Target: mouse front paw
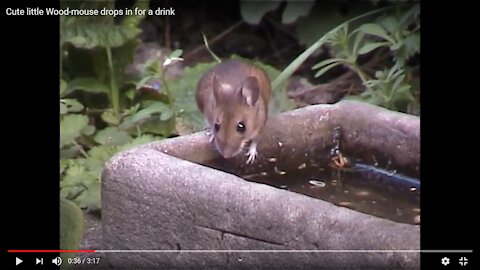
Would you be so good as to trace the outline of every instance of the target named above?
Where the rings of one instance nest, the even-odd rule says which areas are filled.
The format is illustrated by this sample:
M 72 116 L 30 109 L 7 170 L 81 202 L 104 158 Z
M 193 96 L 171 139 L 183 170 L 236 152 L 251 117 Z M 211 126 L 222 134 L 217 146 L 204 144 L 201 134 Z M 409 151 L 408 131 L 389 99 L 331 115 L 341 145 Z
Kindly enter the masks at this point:
M 246 155 L 248 156 L 247 161 L 246 163 L 248 164 L 253 163 L 258 153 L 256 149 L 257 145 L 257 143 L 256 142 L 252 142 L 250 145 L 249 149 Z
M 209 138 L 209 142 L 213 142 L 214 139 L 214 135 L 210 128 L 205 128 L 205 133 Z

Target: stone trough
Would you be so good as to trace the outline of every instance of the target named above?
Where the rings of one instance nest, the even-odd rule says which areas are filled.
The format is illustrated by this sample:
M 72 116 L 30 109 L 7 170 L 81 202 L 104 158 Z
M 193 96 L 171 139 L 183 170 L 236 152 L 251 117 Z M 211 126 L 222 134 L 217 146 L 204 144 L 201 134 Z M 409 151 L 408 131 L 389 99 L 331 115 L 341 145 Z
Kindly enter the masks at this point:
M 258 146 L 259 156 L 253 165 L 245 165 L 246 157 L 242 155 L 230 160 L 221 159 L 203 132 L 143 145 L 118 154 L 108 162 L 102 176 L 102 214 L 103 248 L 109 250 L 130 250 L 130 253 L 105 253 L 104 263 L 115 269 L 371 269 L 420 269 L 420 257 L 418 252 L 394 252 L 391 250 L 420 250 L 420 227 L 391 221 L 355 211 L 318 199 L 262 184 L 247 181 L 237 176 L 254 173 L 288 165 L 296 166 L 313 158 L 326 166 L 333 146 L 332 134 L 337 126 L 342 129 L 341 150 L 370 162 L 373 155 L 380 159 L 388 159 L 395 168 L 416 177 L 419 171 L 420 151 L 420 125 L 418 117 L 394 112 L 359 102 L 344 101 L 333 105 L 315 105 L 277 115 L 270 119 Z M 225 171 L 214 169 L 212 164 L 221 164 Z M 156 250 L 156 252 L 134 252 L 137 250 Z M 376 252 L 358 252 L 362 250 L 376 250 Z M 270 161 L 275 157 L 275 165 Z

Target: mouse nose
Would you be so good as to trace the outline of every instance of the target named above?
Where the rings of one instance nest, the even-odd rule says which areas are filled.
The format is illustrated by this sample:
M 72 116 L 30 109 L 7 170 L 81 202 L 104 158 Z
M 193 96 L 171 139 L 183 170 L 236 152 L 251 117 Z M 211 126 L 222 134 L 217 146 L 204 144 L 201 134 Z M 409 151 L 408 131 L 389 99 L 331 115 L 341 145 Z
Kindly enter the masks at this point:
M 218 152 L 226 159 L 231 158 L 237 155 L 240 151 L 241 150 L 237 147 L 236 147 L 229 145 L 223 145 L 223 146 L 217 142 L 217 144 L 216 144 Z

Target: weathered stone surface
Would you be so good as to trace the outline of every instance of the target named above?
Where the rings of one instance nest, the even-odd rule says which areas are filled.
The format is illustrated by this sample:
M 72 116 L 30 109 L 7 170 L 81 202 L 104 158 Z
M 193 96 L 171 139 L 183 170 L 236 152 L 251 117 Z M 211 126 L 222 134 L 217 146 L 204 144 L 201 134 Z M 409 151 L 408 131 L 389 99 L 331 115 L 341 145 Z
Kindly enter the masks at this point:
M 326 252 L 322 253 L 304 252 L 287 253 L 273 252 L 239 252 L 241 250 L 419 250 L 419 226 L 401 224 L 364 214 L 317 199 L 264 185 L 246 181 L 231 174 L 197 164 L 207 164 L 220 159 L 202 132 L 161 142 L 146 145 L 118 154 L 109 161 L 102 176 L 102 210 L 103 248 L 117 250 L 179 250 L 171 253 L 105 253 L 105 262 L 115 269 L 328 269 L 419 268 L 419 253 L 369 252 Z M 382 110 L 383 118 L 391 121 L 388 111 L 354 102 L 333 105 L 317 105 L 276 116 L 268 125 L 267 131 L 260 141 L 258 163 L 249 167 L 244 166 L 245 156 L 221 163 L 241 167 L 241 171 L 257 170 L 261 166 L 268 166 L 267 158 L 274 155 L 282 162 L 301 162 L 311 154 L 326 153 L 330 149 L 332 128 L 350 112 L 356 112 L 354 106 L 362 107 L 367 116 L 375 115 L 375 110 Z M 343 124 L 346 134 L 365 132 L 361 127 Z M 182 252 L 182 250 L 233 250 L 233 252 Z M 416 142 L 404 145 L 403 152 L 415 152 Z M 398 130 L 399 121 L 392 123 L 394 130 Z M 416 135 L 407 134 L 406 138 L 413 139 Z M 397 156 L 396 151 L 382 149 Z M 375 141 L 370 140 L 369 148 Z

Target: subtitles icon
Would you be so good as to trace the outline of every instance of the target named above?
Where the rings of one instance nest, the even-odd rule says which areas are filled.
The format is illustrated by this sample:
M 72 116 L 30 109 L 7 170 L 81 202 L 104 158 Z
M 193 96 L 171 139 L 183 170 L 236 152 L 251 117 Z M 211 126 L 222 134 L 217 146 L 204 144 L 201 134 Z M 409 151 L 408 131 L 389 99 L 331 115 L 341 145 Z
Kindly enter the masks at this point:
M 444 264 L 442 265 L 446 266 L 450 263 L 450 259 L 447 257 L 443 257 L 441 260 L 441 264 Z

